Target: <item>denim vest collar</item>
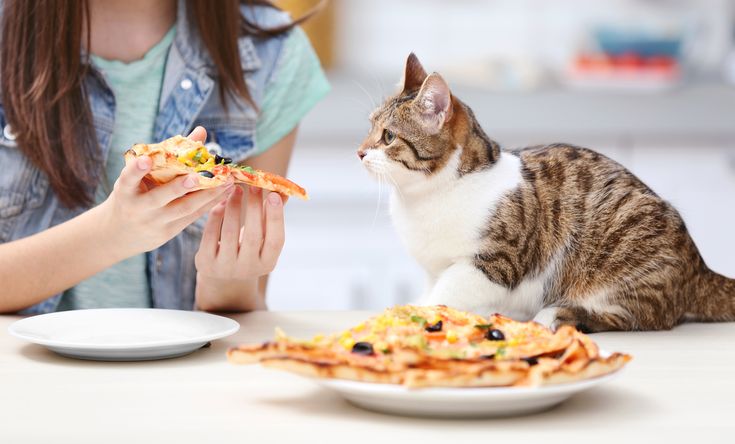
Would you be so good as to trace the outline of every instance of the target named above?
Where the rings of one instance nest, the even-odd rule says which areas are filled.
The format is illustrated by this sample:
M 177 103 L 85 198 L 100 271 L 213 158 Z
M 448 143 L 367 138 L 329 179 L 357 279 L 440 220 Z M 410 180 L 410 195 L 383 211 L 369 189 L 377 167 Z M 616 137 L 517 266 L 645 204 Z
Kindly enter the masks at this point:
M 192 123 L 208 100 L 215 87 L 216 68 L 198 33 L 190 19 L 184 0 L 179 0 L 177 14 L 177 30 L 171 50 L 169 51 L 159 106 L 160 111 L 168 110 L 172 112 L 160 112 L 154 125 L 154 140 L 163 140 L 178 134 L 187 134 L 193 129 Z M 261 63 L 251 37 L 238 38 L 241 66 L 245 73 L 255 71 L 260 68 Z

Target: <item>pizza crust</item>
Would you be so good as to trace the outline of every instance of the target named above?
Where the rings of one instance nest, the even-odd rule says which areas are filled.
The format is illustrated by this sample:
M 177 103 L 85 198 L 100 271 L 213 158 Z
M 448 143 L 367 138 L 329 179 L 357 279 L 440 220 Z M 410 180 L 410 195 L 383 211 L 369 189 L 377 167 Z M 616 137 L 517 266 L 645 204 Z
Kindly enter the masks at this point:
M 291 353 L 285 354 L 276 350 L 246 351 L 234 349 L 227 352 L 230 362 L 240 364 L 252 364 L 259 363 L 265 367 L 278 369 L 309 377 L 350 380 L 354 381 L 403 385 L 410 388 L 445 387 L 479 387 L 534 386 L 561 384 L 599 377 L 616 371 L 623 367 L 631 358 L 627 355 L 616 353 L 606 358 L 599 358 L 587 362 L 580 368 L 564 366 L 554 359 L 542 358 L 534 367 L 523 361 L 501 361 L 493 364 L 469 363 L 456 362 L 441 366 L 429 366 L 396 370 L 349 364 L 340 360 L 305 355 L 298 357 Z

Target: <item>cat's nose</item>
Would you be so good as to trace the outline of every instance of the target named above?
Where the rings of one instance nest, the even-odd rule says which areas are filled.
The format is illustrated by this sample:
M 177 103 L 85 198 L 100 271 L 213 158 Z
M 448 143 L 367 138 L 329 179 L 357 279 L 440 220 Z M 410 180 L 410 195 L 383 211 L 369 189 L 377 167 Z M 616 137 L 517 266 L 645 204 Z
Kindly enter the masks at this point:
M 368 153 L 364 150 L 361 149 L 357 151 L 357 154 L 361 161 L 366 155 Z

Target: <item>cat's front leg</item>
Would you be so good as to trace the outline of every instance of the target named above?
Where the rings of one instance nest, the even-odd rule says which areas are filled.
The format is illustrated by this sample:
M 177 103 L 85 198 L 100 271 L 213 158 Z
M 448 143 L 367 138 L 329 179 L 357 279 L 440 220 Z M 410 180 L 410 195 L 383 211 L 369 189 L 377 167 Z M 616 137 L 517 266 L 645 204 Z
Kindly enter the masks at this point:
M 444 304 L 461 310 L 474 312 L 481 315 L 488 315 L 502 310 L 504 300 L 508 294 L 508 289 L 491 281 L 470 262 L 459 262 L 452 265 L 440 273 L 433 286 L 419 302 L 423 305 L 431 305 Z
M 606 331 L 634 330 L 634 326 L 631 322 L 630 316 L 625 316 L 623 312 L 615 312 L 595 313 L 581 307 L 546 307 L 537 313 L 533 320 L 555 331 L 562 325 L 570 325 L 584 333 L 590 333 Z
M 558 327 L 557 318 L 558 307 L 546 307 L 541 310 L 534 316 L 533 321 L 534 321 L 551 329 L 554 330 Z

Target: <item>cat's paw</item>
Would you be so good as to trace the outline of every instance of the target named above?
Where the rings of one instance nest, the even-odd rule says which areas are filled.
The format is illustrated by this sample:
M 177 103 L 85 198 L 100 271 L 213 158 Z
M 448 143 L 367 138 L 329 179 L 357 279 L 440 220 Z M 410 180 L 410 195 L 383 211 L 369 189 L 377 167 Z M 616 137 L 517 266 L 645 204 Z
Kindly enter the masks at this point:
M 560 325 L 557 315 L 559 310 L 557 307 L 546 307 L 537 313 L 533 320 L 538 323 L 545 326 L 553 331 L 555 331 Z
M 554 307 L 548 307 L 541 310 L 534 318 L 535 321 L 555 331 L 560 327 L 564 325 L 572 326 L 582 333 L 591 333 L 604 330 L 599 328 L 595 329 L 591 328 L 594 324 L 590 323 L 591 319 L 588 313 L 581 308 L 567 307 L 560 308 Z

